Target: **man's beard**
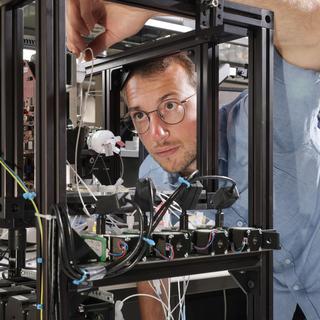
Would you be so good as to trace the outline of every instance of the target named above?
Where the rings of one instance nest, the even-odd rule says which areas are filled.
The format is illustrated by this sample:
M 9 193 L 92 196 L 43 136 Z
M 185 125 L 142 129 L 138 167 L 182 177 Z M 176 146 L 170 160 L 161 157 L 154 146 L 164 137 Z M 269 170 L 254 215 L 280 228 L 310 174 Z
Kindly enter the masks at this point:
M 189 150 L 184 152 L 182 156 L 178 157 L 181 159 L 174 167 L 168 165 L 167 166 L 165 162 L 161 163 L 162 162 L 157 160 L 157 161 L 162 168 L 166 171 L 170 173 L 179 173 L 185 176 L 191 173 L 192 169 L 190 168 L 195 162 L 196 164 L 197 155 L 195 150 Z M 196 166 L 197 165 L 193 166 L 196 167 Z

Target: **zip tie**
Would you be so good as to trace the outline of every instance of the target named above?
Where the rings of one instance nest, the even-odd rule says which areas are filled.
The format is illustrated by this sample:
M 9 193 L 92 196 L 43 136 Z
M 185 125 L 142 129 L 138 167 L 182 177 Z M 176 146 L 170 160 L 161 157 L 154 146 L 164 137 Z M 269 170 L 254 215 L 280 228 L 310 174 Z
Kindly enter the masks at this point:
M 43 262 L 43 258 L 41 257 L 37 257 L 36 260 L 37 264 L 42 264 Z
M 78 285 L 82 284 L 86 279 L 88 274 L 88 272 L 86 270 L 82 269 L 83 274 L 81 278 L 79 279 L 75 279 L 73 280 L 73 284 Z
M 185 184 L 187 187 L 188 188 L 192 187 L 191 186 L 190 182 L 182 177 L 179 177 L 178 180 L 180 184 Z
M 43 304 L 37 304 L 36 307 L 38 310 L 42 310 L 43 308 Z
M 155 241 L 151 239 L 145 237 L 141 238 L 149 245 L 151 246 L 155 246 Z
M 48 220 L 56 219 L 56 216 L 50 215 L 39 214 L 35 214 L 36 217 L 38 217 Z
M 36 193 L 34 192 L 27 192 L 23 193 L 23 198 L 27 200 L 32 200 L 36 197 Z

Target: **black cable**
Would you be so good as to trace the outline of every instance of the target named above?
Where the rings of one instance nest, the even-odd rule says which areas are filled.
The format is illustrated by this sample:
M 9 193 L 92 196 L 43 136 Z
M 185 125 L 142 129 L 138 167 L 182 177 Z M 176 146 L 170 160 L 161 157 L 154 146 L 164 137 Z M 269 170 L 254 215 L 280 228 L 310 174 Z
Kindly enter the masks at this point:
M 57 290 L 58 288 L 57 297 L 57 313 L 59 314 L 59 318 L 56 319 L 62 320 L 63 318 L 61 298 L 61 291 L 62 293 L 61 286 L 61 275 L 59 274 L 57 274 Z M 60 255 L 57 260 L 57 270 L 60 270 L 61 268 L 61 262 Z
M 6 254 L 10 251 L 9 250 L 8 247 L 6 250 L 0 249 L 0 260 L 4 259 Z
M 127 264 L 130 260 L 132 258 L 135 256 L 140 248 L 141 242 L 142 244 L 144 234 L 143 233 L 143 214 L 140 208 L 134 201 L 127 199 L 125 200 L 132 205 L 133 205 L 139 215 L 139 223 L 140 229 L 139 238 L 136 246 L 133 251 L 129 254 L 124 256 L 124 257 L 121 261 L 120 259 L 110 264 L 106 267 L 107 271 L 108 274 L 106 276 L 107 278 L 109 273 L 113 273 L 117 271 L 122 267 Z
M 69 247 L 68 254 L 69 258 L 71 258 L 72 263 L 73 261 L 73 266 L 76 270 L 78 273 L 82 274 L 82 270 L 78 267 L 74 253 L 75 253 L 74 238 L 73 234 L 73 230 L 71 226 L 69 216 L 67 207 L 63 207 L 65 208 L 61 208 L 61 212 L 63 213 L 62 217 L 64 220 L 64 226 L 67 226 L 68 233 L 68 237 L 66 238 L 69 240 L 68 249 Z
M 90 171 L 89 170 L 88 176 L 91 174 L 93 174 L 93 171 L 95 168 L 96 163 L 99 157 L 99 154 L 97 154 L 93 164 Z
M 109 173 L 109 167 L 108 169 L 105 163 L 103 158 L 101 158 L 103 165 L 106 171 L 107 176 L 110 184 L 111 186 L 113 184 Z
M 154 218 L 154 198 L 153 187 L 152 180 L 150 179 L 147 181 L 149 182 L 150 196 L 149 205 L 150 203 L 150 212 L 149 227 L 147 233 L 147 239 L 151 235 L 152 229 Z
M 0 263 L 0 267 L 3 267 L 8 268 L 9 266 L 9 265 L 4 263 Z
M 157 212 L 154 218 L 154 221 L 151 229 L 151 233 L 153 232 L 160 222 L 163 217 L 163 216 L 170 206 L 175 200 L 179 194 L 181 192 L 187 188 L 187 185 L 183 184 L 181 184 L 169 197 L 161 206 Z
M 75 271 L 76 276 L 76 280 L 77 279 L 82 276 L 82 272 L 80 268 L 79 268 L 77 264 L 73 252 L 74 254 L 74 250 L 73 237 L 72 230 L 70 224 L 69 218 L 63 214 L 61 214 L 61 220 L 63 221 L 62 228 L 63 230 L 66 226 L 67 227 L 67 231 L 64 230 L 64 235 L 65 235 L 64 239 L 65 245 L 62 247 L 66 249 L 64 256 L 66 258 L 64 266 L 73 271 Z
M 73 260 L 70 259 L 68 249 L 68 245 L 66 242 L 66 238 L 65 229 L 63 224 L 61 212 L 57 206 L 53 206 L 53 209 L 55 213 L 59 232 L 59 242 L 58 248 L 59 254 L 61 258 L 61 262 L 62 269 L 66 276 L 72 279 L 80 279 L 82 275 L 82 271 L 80 274 L 75 269 L 74 271 L 73 264 L 74 266 Z
M 56 227 L 56 223 L 53 219 L 49 221 L 49 226 L 48 247 L 50 248 L 50 252 L 48 264 L 50 269 L 49 279 L 50 287 L 50 297 L 51 297 L 49 305 L 49 318 L 50 320 L 54 320 L 55 318 L 55 307 L 57 302 L 56 299 L 56 280 L 57 272 L 55 267 L 55 263 L 57 258 L 57 253 L 55 249 L 56 247 L 56 243 L 55 234 L 56 230 L 55 225 Z
M 151 233 L 152 233 L 160 222 L 163 217 L 163 216 L 165 213 L 169 208 L 181 191 L 182 191 L 187 188 L 187 184 L 181 184 L 168 198 L 161 206 L 158 210 L 154 218 L 154 220 L 153 225 L 151 229 Z M 196 176 L 199 172 L 200 171 L 196 170 L 188 176 L 186 180 L 187 180 L 188 183 L 191 180 L 196 178 Z
M 192 183 L 199 180 L 222 180 L 233 183 L 232 184 L 232 188 L 234 188 L 236 186 L 236 182 L 231 178 L 226 176 L 214 175 L 208 175 L 204 176 L 199 176 L 195 177 L 189 181 Z
M 133 262 L 131 262 L 129 266 L 122 268 L 124 269 L 119 270 L 118 265 L 117 268 L 113 268 L 105 277 L 106 278 L 110 278 L 118 276 L 123 274 L 131 270 L 141 259 L 145 253 L 146 250 L 148 246 L 145 242 L 142 248 L 140 248 L 140 241 L 138 241 L 134 251 L 138 252 L 139 248 L 141 250 L 140 251 Z M 154 202 L 154 195 L 152 186 L 152 182 L 153 181 L 149 180 L 150 198 L 150 217 L 148 230 L 146 232 L 146 238 L 150 238 L 152 231 L 153 222 L 154 210 L 153 206 Z M 129 200 L 126 200 L 130 203 L 140 209 L 139 216 L 139 217 L 143 216 L 142 212 L 138 205 L 133 201 Z M 132 252 L 131 256 L 133 257 L 136 253 Z M 140 226 L 140 230 L 142 229 Z M 113 272 L 118 271 L 115 273 Z
M 106 278 L 111 278 L 119 276 L 129 271 L 140 261 L 144 254 L 148 246 L 146 243 L 145 243 L 140 252 L 137 256 L 135 260 L 128 266 L 122 269 L 114 274 L 109 274 L 104 277 Z

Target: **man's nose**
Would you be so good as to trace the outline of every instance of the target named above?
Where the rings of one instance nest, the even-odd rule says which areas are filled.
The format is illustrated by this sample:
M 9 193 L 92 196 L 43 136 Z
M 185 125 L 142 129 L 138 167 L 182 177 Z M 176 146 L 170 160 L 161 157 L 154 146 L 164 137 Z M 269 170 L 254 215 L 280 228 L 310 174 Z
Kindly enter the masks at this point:
M 159 115 L 155 112 L 149 115 L 150 118 L 149 131 L 149 132 L 153 137 L 159 141 L 164 140 L 169 137 L 169 131 L 166 124 L 160 119 Z

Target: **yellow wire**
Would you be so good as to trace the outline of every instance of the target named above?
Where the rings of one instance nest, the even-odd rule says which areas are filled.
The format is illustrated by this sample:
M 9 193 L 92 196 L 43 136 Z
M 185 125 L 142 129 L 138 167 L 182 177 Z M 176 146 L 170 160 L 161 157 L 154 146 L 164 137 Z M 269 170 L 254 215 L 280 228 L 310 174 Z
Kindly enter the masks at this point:
M 35 215 L 37 218 L 38 223 L 40 232 L 40 236 L 41 248 L 43 248 L 43 230 L 42 223 L 39 211 L 37 206 L 34 200 L 32 199 L 31 198 L 31 202 L 35 210 Z M 25 193 L 28 193 L 29 191 L 20 181 L 13 173 L 6 164 L 0 159 L 1 164 L 4 168 L 12 177 L 18 184 Z M 40 289 L 40 303 L 43 307 L 43 272 L 41 272 Z M 40 319 L 42 320 L 43 316 L 43 311 L 44 310 L 40 309 Z

